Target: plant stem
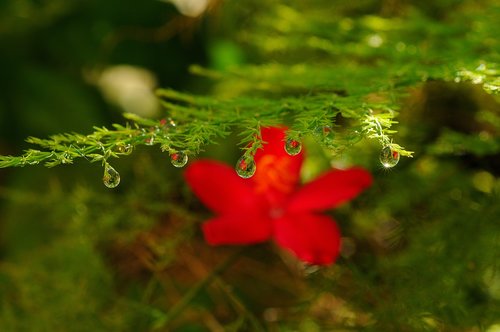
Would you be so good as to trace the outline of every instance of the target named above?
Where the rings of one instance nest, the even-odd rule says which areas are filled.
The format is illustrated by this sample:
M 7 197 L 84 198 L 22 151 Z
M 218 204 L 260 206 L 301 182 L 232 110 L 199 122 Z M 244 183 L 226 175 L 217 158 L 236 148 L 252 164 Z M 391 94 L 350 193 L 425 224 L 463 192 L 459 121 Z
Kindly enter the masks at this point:
M 155 328 L 161 328 L 169 323 L 183 311 L 198 294 L 215 280 L 217 276 L 224 272 L 228 268 L 239 258 L 244 249 L 242 249 L 237 251 L 231 255 L 224 261 L 214 268 L 214 270 L 204 279 L 200 281 L 193 287 L 187 291 L 179 301 L 171 307 L 160 324 Z

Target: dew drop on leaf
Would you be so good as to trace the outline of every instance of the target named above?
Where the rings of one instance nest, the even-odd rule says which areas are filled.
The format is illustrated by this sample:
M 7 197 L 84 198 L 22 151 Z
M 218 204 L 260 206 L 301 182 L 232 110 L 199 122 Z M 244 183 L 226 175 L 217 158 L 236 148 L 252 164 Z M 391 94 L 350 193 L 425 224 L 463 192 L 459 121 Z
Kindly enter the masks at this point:
M 302 146 L 301 142 L 290 138 L 288 138 L 285 143 L 285 147 L 284 145 L 285 150 L 289 155 L 294 156 L 300 153 L 302 148 Z
M 385 146 L 381 151 L 380 156 L 380 161 L 382 165 L 386 168 L 391 168 L 395 166 L 399 162 L 400 156 L 399 152 L 393 149 L 389 146 Z
M 317 127 L 315 130 L 316 136 L 320 139 L 318 140 L 323 140 L 325 144 L 329 145 L 333 143 L 334 141 L 335 134 L 332 127 L 330 126 L 325 126 L 321 127 Z
M 236 165 L 236 171 L 239 176 L 243 178 L 248 178 L 252 177 L 255 173 L 256 169 L 256 166 L 254 161 L 252 157 L 242 156 L 238 161 Z
M 129 154 L 132 152 L 133 148 L 131 144 L 118 144 L 115 149 L 118 153 Z
M 114 188 L 118 186 L 120 182 L 120 176 L 118 172 L 111 166 L 107 163 L 105 166 L 103 178 L 103 182 L 106 187 L 110 188 Z
M 160 124 L 163 128 L 168 130 L 169 129 L 177 127 L 175 121 L 171 118 L 165 118 L 160 120 Z
M 151 136 L 145 139 L 145 144 L 150 146 L 154 144 L 155 137 L 153 136 L 155 135 L 151 135 Z
M 66 152 L 62 154 L 61 159 L 60 159 L 62 164 L 71 164 L 72 162 L 72 158 L 70 154 Z
M 170 154 L 170 157 L 172 165 L 179 168 L 184 166 L 187 164 L 188 160 L 188 155 L 184 152 L 180 151 L 178 152 L 174 152 Z

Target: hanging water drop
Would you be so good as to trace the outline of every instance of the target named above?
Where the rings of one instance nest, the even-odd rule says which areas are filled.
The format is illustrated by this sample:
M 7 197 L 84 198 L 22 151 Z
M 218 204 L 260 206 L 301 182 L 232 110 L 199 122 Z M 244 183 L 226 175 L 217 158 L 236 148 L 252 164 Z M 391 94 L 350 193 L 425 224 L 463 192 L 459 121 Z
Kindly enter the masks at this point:
M 335 136 L 335 134 L 332 127 L 327 125 L 322 127 L 317 127 L 315 131 L 317 137 L 321 140 L 326 144 L 329 145 L 333 144 Z
M 293 139 L 292 138 L 288 138 L 285 143 L 285 147 L 284 145 L 285 150 L 289 155 L 293 156 L 297 155 L 301 152 L 302 146 L 301 142 Z
M 152 135 L 151 136 L 145 139 L 145 144 L 150 146 L 154 144 L 155 137 L 156 136 Z
M 176 125 L 175 121 L 171 118 L 165 118 L 160 120 L 160 125 L 165 129 L 169 130 L 168 129 L 176 127 Z
M 66 152 L 64 152 L 61 157 L 61 159 L 60 159 L 62 164 L 71 164 L 73 162 L 72 158 L 70 154 Z
M 130 154 L 132 152 L 133 148 L 131 144 L 118 144 L 115 148 L 115 150 L 119 153 L 126 154 Z
M 110 188 L 114 188 L 118 186 L 120 182 L 120 176 L 118 172 L 111 166 L 107 163 L 105 166 L 103 178 L 103 182 L 106 187 Z
M 380 158 L 379 158 L 382 165 L 386 168 L 391 168 L 395 166 L 399 162 L 400 156 L 399 152 L 393 149 L 389 146 L 385 146 L 382 150 L 380 154 Z
M 248 178 L 252 177 L 255 173 L 256 169 L 256 166 L 254 161 L 252 157 L 242 156 L 238 161 L 236 165 L 236 171 L 239 176 L 243 178 Z
M 179 168 L 184 166 L 187 164 L 188 160 L 188 156 L 185 152 L 179 151 L 180 152 L 175 152 L 170 154 L 171 161 L 172 165 Z
M 168 133 L 176 130 L 176 125 L 175 121 L 171 118 L 165 118 L 160 120 L 160 127 L 159 127 L 157 132 L 165 138 L 168 138 Z

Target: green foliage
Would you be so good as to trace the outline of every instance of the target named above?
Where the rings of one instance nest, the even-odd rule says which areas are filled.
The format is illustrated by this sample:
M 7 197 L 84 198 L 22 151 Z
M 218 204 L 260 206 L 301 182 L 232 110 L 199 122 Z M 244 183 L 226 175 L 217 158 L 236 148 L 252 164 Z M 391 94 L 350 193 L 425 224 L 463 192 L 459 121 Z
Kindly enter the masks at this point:
M 373 1 L 349 2 L 337 0 L 226 1 L 196 20 L 177 15 L 172 5 L 161 2 L 8 0 L 0 5 L 0 68 L 5 78 L 0 90 L 0 149 L 14 156 L 0 156 L 0 168 L 76 164 L 53 171 L 40 167 L 4 170 L 0 173 L 0 331 L 493 331 L 500 315 L 500 258 L 499 99 L 500 88 L 498 27 L 500 7 L 496 1 Z M 260 136 L 260 127 L 287 124 L 289 138 L 303 141 L 307 154 L 302 176 L 308 181 L 332 166 L 361 165 L 373 172 L 374 186 L 355 201 L 334 211 L 343 239 L 342 257 L 333 266 L 321 268 L 304 266 L 269 244 L 240 248 L 212 248 L 203 241 L 198 224 L 211 217 L 184 185 L 181 171 L 170 166 L 165 155 L 180 152 L 227 161 L 233 164 L 242 154 L 248 158 L 265 144 Z M 158 74 L 161 88 L 155 91 L 163 112 L 155 118 L 124 112 L 122 117 L 101 98 L 90 77 L 109 65 L 123 63 L 146 67 Z M 111 192 L 93 179 L 103 175 L 78 160 L 116 166 L 125 182 Z M 393 170 L 382 169 L 378 161 L 381 148 L 388 146 L 406 158 Z M 29 148 L 17 145 L 25 133 L 49 138 L 28 137 Z
M 499 6 L 493 6 L 483 15 L 484 6 L 464 5 L 464 10 L 444 21 L 436 21 L 411 9 L 400 16 L 388 17 L 365 15 L 355 18 L 344 17 L 341 4 L 336 17 L 326 16 L 316 6 L 296 7 L 270 3 L 264 13 L 257 15 L 250 28 L 242 31 L 239 38 L 253 47 L 264 57 L 271 57 L 283 63 L 240 66 L 223 72 L 215 72 L 194 66 L 192 72 L 216 78 L 221 82 L 222 97 L 204 97 L 185 94 L 170 90 L 160 90 L 158 94 L 163 98 L 163 106 L 179 124 L 167 134 L 158 121 L 145 120 L 137 116 L 127 116 L 133 122 L 133 126 L 114 125 L 114 130 L 95 128 L 95 133 L 85 136 L 73 134 L 57 135 L 48 140 L 30 138 L 27 142 L 39 145 L 49 151 L 28 150 L 22 157 L 2 157 L 0 167 L 24 166 L 45 161 L 47 166 L 70 163 L 76 158 L 83 157 L 91 161 L 99 161 L 124 154 L 113 152 L 121 146 L 134 147 L 143 144 L 160 144 L 163 151 L 173 152 L 180 150 L 196 155 L 206 144 L 213 143 L 215 137 L 226 137 L 231 129 L 242 132 L 244 147 L 252 141 L 250 155 L 263 144 L 258 137 L 260 127 L 286 122 L 286 118 L 299 117 L 290 123 L 296 136 L 306 135 L 317 129 L 319 123 L 334 125 L 338 114 L 353 119 L 353 123 L 343 124 L 345 135 L 330 146 L 339 152 L 365 137 L 378 139 L 383 146 L 390 144 L 404 156 L 412 155 L 402 147 L 392 143 L 388 136 L 397 132 L 390 129 L 396 115 L 399 101 L 408 92 L 408 87 L 417 86 L 428 80 L 470 81 L 475 84 L 481 84 L 486 91 L 497 95 L 500 88 L 497 60 L 498 42 L 484 26 L 493 25 Z M 315 57 L 315 64 L 299 60 Z M 374 117 L 373 112 L 381 114 Z

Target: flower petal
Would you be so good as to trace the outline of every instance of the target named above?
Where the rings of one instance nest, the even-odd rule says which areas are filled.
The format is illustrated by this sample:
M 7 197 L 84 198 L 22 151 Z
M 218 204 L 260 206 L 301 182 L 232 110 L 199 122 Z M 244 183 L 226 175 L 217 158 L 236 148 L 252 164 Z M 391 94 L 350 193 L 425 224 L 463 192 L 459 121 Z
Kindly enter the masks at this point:
M 352 168 L 345 170 L 334 170 L 330 171 L 304 186 L 296 192 L 289 202 L 288 211 L 292 212 L 322 210 L 332 208 L 357 196 L 362 191 L 371 185 L 372 181 L 371 175 L 365 170 L 361 168 Z
M 202 228 L 206 242 L 212 245 L 235 244 L 250 244 L 262 242 L 267 240 L 271 237 L 272 231 L 272 224 L 271 220 L 254 214 L 236 214 L 234 215 L 225 215 L 214 218 L 206 222 L 202 226 Z
M 252 182 L 257 193 L 265 198 L 271 206 L 282 206 L 296 188 L 300 175 L 300 171 L 303 160 L 303 151 L 294 157 L 287 154 L 284 148 L 286 127 L 266 127 L 261 129 L 262 138 L 265 143 L 263 149 L 256 151 L 255 160 L 257 169 L 255 175 L 249 180 Z
M 325 265 L 333 263 L 339 254 L 340 248 L 340 233 L 335 223 L 330 217 L 322 215 L 315 215 L 307 213 L 301 214 L 289 214 L 275 221 L 274 227 L 275 227 L 274 233 L 275 241 L 281 246 L 291 251 L 300 259 L 308 263 L 318 265 Z
M 222 214 L 225 213 L 239 213 L 247 211 L 259 210 L 262 206 L 262 201 L 254 192 L 251 183 L 239 177 L 233 168 L 218 162 L 206 160 L 200 160 L 190 164 L 186 171 L 185 176 L 187 182 L 198 198 L 209 208 L 215 212 Z
M 261 133 L 262 139 L 265 143 L 262 149 L 258 150 L 255 155 L 255 160 L 257 164 L 260 160 L 260 159 L 267 155 L 272 155 L 278 157 L 284 157 L 290 159 L 292 162 L 289 170 L 294 172 L 298 178 L 303 160 L 303 150 L 298 154 L 294 156 L 290 156 L 285 150 L 285 133 L 288 128 L 283 126 L 279 127 L 265 127 L 261 129 Z

